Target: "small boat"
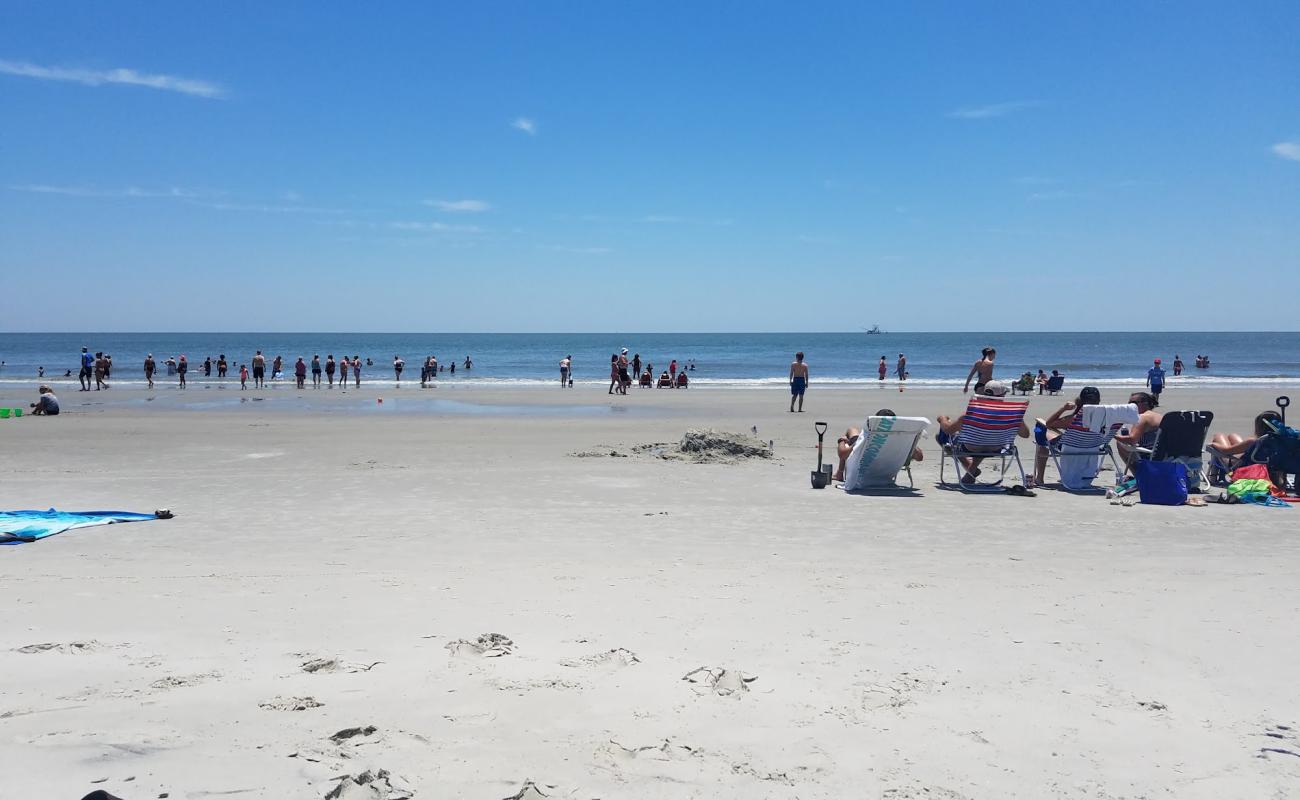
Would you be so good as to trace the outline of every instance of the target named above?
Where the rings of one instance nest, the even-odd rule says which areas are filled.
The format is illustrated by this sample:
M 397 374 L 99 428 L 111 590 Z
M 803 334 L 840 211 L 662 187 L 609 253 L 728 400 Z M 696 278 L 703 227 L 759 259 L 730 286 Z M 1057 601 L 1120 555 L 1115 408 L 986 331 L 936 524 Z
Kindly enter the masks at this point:
M 881 335 L 885 333 L 884 331 L 880 329 L 879 325 L 874 325 L 869 329 L 864 329 L 868 335 Z

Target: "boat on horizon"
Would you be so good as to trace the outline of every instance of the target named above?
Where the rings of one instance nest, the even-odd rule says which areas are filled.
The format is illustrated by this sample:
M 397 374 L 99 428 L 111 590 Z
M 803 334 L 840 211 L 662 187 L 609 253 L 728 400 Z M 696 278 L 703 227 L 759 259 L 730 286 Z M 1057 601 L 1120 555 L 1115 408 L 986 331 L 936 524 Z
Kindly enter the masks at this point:
M 882 335 L 885 333 L 877 324 L 868 329 L 863 328 L 866 334 L 870 335 Z

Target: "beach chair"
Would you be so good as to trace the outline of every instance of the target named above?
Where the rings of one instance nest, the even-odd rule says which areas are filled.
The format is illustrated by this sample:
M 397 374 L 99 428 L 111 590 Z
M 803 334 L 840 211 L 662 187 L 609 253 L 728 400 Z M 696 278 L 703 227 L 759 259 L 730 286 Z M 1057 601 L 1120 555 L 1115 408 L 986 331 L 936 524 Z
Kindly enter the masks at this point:
M 910 466 L 917 443 L 931 423 L 929 419 L 920 417 L 891 417 L 871 416 L 866 421 L 863 430 L 846 461 L 843 489 L 850 492 L 873 488 L 896 488 L 899 472 L 907 473 L 910 488 L 915 488 Z
M 1025 485 L 1025 475 L 1015 443 L 1015 439 L 1023 422 L 1029 401 L 1005 400 L 992 397 L 971 397 L 964 416 L 961 430 L 950 440 L 942 441 L 944 456 L 940 461 L 940 485 L 946 488 L 960 488 L 963 492 L 978 493 L 1002 492 L 1008 462 L 1014 462 L 1020 474 L 1020 484 Z M 998 459 L 1000 477 L 994 483 L 962 482 L 961 478 L 966 471 L 961 462 L 961 458 Z M 957 472 L 958 480 L 955 484 L 945 481 L 945 469 L 949 458 Z
M 1061 393 L 1063 385 L 1066 377 L 1062 375 L 1058 375 L 1049 378 L 1045 387 L 1049 395 L 1055 395 Z
M 1209 482 L 1204 470 L 1205 440 L 1214 417 L 1213 412 L 1201 411 L 1174 411 L 1164 413 L 1152 448 L 1134 447 L 1133 452 L 1136 458 L 1158 461 L 1171 461 L 1183 464 L 1187 471 L 1187 483 L 1190 491 L 1199 491 L 1201 486 Z
M 1088 425 L 1090 415 L 1096 413 L 1106 413 L 1107 409 L 1124 407 L 1091 405 L 1081 409 L 1057 439 L 1049 443 L 1044 438 L 1035 437 L 1039 446 L 1045 446 L 1058 471 L 1061 486 L 1068 491 L 1078 493 L 1104 493 L 1106 488 L 1095 486 L 1093 482 L 1107 459 L 1115 474 L 1121 474 L 1119 464 L 1111 445 L 1113 438 L 1123 426 L 1124 421 L 1117 421 L 1099 426 Z M 1126 404 L 1131 410 L 1131 423 L 1137 423 L 1137 406 Z

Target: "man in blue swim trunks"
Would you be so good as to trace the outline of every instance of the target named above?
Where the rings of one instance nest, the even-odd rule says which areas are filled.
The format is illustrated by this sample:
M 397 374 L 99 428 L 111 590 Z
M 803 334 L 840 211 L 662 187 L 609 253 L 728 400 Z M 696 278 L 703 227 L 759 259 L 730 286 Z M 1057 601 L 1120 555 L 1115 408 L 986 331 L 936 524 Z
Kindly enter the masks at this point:
M 798 352 L 795 357 L 795 361 L 791 363 L 789 377 L 791 395 L 790 412 L 795 412 L 796 399 L 798 403 L 798 411 L 803 412 L 802 407 L 804 396 L 809 380 L 809 371 L 808 366 L 804 361 L 804 352 Z

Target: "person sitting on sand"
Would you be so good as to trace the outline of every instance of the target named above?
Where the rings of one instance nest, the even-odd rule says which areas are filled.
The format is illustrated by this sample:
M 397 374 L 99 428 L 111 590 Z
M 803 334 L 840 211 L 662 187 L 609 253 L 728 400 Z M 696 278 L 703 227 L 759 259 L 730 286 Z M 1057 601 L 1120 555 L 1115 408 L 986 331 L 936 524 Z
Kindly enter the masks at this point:
M 832 479 L 838 482 L 843 482 L 848 458 L 851 454 L 856 443 L 862 433 L 860 428 L 851 425 L 846 431 L 844 435 L 837 440 L 837 448 L 838 464 Z M 880 417 L 897 417 L 893 410 L 885 408 L 877 411 L 871 416 Z M 924 452 L 917 446 L 913 448 L 911 460 L 918 462 L 924 460 Z
M 653 387 L 653 376 L 651 371 L 648 367 L 639 375 L 639 386 L 643 388 L 649 388 Z
M 38 390 L 39 394 L 38 401 L 30 405 L 32 415 L 41 415 L 52 416 L 60 414 L 59 402 L 49 385 L 41 385 Z
M 935 439 L 942 445 L 945 445 L 954 440 L 961 431 L 965 418 L 964 414 L 954 419 L 945 415 L 940 415 L 935 419 L 940 430 Z M 963 483 L 973 483 L 981 473 L 978 467 L 983 459 L 979 457 L 964 457 L 960 460 L 967 473 L 960 478 Z M 991 380 L 984 385 L 982 396 L 1002 398 L 1007 394 L 1007 387 L 999 381 Z M 1022 420 L 1018 433 L 1019 437 L 1026 438 L 1030 437 L 1030 430 Z
M 661 374 L 658 380 L 657 388 L 673 388 L 672 380 L 667 370 L 664 370 Z
M 688 378 L 685 371 L 682 371 L 677 374 L 676 383 L 676 388 L 688 388 Z
M 1119 452 L 1120 460 L 1131 470 L 1136 447 L 1152 449 L 1159 431 L 1159 427 L 1164 414 L 1154 410 L 1158 405 L 1158 399 L 1152 394 L 1145 392 L 1133 392 L 1128 401 L 1138 407 L 1139 419 L 1137 424 L 1123 429 L 1114 438 Z

